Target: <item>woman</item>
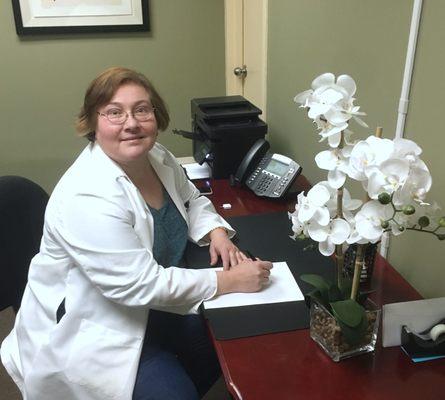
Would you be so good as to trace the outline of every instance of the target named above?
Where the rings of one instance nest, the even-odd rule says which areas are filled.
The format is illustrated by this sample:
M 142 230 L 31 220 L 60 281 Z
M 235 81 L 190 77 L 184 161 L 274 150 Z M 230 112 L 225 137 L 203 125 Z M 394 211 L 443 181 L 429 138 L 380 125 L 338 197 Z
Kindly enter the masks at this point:
M 4 365 L 28 400 L 174 399 L 195 399 L 204 394 L 219 374 L 216 359 L 197 311 L 202 301 L 217 295 L 236 291 L 247 292 L 260 290 L 269 277 L 271 262 L 248 260 L 229 239 L 235 232 L 215 211 L 208 199 L 200 196 L 170 152 L 156 142 L 158 131 L 167 129 L 169 118 L 164 102 L 146 77 L 129 69 L 109 68 L 89 85 L 77 123 L 77 129 L 91 141 L 55 187 L 46 211 L 44 231 L 40 251 L 31 262 L 28 282 L 14 328 L 2 345 L 1 354 Z M 224 267 L 222 271 L 179 268 L 187 238 L 201 245 L 209 244 L 211 264 L 221 257 Z

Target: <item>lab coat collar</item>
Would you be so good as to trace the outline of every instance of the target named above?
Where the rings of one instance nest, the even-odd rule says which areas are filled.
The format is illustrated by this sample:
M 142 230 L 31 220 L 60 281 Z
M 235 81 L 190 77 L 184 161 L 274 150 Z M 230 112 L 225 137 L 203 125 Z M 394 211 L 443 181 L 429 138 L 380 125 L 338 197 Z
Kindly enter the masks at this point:
M 94 142 L 89 145 L 88 149 L 90 150 L 92 158 L 99 161 L 98 163 L 94 163 L 96 164 L 98 169 L 102 170 L 108 175 L 112 175 L 116 179 L 121 177 L 125 177 L 129 179 L 127 175 L 121 167 L 104 152 L 98 143 Z
M 117 179 L 121 177 L 129 178 L 128 176 L 119 164 L 110 158 L 103 150 L 98 143 L 90 143 L 89 148 L 93 158 L 100 160 L 100 167 L 106 170 L 108 174 L 110 174 Z M 158 168 L 166 167 L 173 173 L 173 172 L 169 166 L 165 164 L 165 160 L 166 152 L 159 145 L 155 144 L 155 146 L 148 152 L 147 156 L 150 162 L 155 169 L 158 174 L 163 170 Z
M 183 203 L 175 187 L 174 169 L 166 163 L 167 150 L 162 145 L 155 143 L 154 147 L 148 152 L 147 156 L 151 164 L 168 193 L 183 217 L 187 221 L 186 211 Z M 147 206 L 141 195 L 128 176 L 121 167 L 104 152 L 98 143 L 90 143 L 90 151 L 94 158 L 100 160 L 99 167 L 104 169 L 106 174 L 111 174 L 117 180 L 123 180 L 132 187 L 132 191 L 137 192 L 136 196 L 139 197 L 142 206 L 140 210 L 142 216 L 146 219 L 146 214 L 148 210 Z
M 148 154 L 148 157 L 152 166 L 156 172 L 163 185 L 168 193 L 175 204 L 177 208 L 188 225 L 187 211 L 186 210 L 183 202 L 175 185 L 175 174 L 174 170 L 171 166 L 167 164 L 166 159 L 167 152 L 162 145 L 155 145 Z

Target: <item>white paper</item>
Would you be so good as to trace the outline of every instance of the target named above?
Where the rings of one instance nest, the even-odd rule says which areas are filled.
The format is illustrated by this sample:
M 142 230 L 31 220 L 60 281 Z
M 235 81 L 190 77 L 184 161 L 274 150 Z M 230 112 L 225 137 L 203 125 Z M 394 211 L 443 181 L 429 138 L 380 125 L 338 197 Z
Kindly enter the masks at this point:
M 231 293 L 218 296 L 204 302 L 204 308 L 209 309 L 241 306 L 276 303 L 282 302 L 297 301 L 303 300 L 304 296 L 294 278 L 286 262 L 275 262 L 271 271 L 269 282 L 261 291 L 252 293 Z
M 190 180 L 210 178 L 211 176 L 211 170 L 209 165 L 205 162 L 201 165 L 197 163 L 184 164 L 182 165 L 185 169 Z

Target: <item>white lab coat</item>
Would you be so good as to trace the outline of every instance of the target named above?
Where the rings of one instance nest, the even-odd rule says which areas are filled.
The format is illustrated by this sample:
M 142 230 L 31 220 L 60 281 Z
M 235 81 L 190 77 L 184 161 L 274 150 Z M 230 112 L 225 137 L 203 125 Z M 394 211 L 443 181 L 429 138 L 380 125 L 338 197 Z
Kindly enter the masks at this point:
M 173 267 L 167 268 L 158 265 L 152 256 L 153 234 L 153 219 L 142 196 L 120 167 L 104 153 L 98 144 L 89 144 L 57 184 L 47 206 L 43 236 L 40 251 L 31 262 L 28 281 L 14 328 L 2 344 L 1 357 L 3 363 L 27 400 L 131 400 L 132 393 L 146 326 L 149 308 L 159 309 L 183 314 L 196 312 L 202 301 L 215 295 L 217 287 L 216 272 L 209 270 L 196 270 Z M 209 200 L 201 195 L 188 180 L 173 156 L 159 143 L 147 154 L 159 177 L 187 224 L 189 239 L 201 245 L 207 244 L 203 239 L 212 228 L 223 226 L 233 235 L 233 230 L 215 211 Z M 64 298 L 66 311 L 60 322 L 56 323 L 56 311 Z

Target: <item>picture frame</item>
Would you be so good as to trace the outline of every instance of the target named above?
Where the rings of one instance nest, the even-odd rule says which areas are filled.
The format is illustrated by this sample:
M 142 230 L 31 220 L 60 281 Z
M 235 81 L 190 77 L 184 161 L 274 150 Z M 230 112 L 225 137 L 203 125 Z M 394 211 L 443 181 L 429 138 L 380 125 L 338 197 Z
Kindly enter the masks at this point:
M 17 35 L 60 34 L 95 33 L 124 32 L 142 32 L 150 30 L 149 19 L 149 0 L 91 0 L 87 2 L 80 0 L 12 0 L 13 11 Z

